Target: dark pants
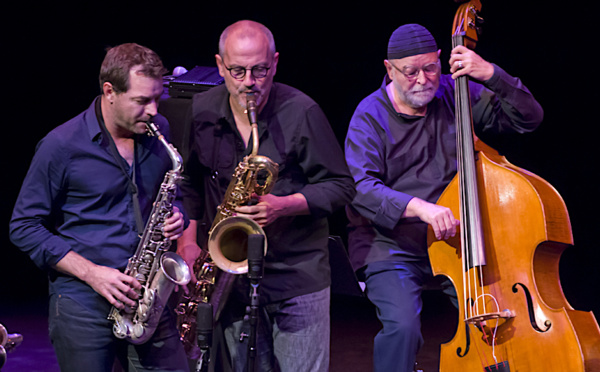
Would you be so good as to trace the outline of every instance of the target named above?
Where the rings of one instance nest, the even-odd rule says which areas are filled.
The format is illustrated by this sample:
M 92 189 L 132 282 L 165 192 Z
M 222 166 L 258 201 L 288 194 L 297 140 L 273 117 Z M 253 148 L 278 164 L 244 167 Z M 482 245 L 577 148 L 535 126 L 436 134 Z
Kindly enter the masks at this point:
M 413 371 L 417 352 L 423 344 L 423 338 L 421 332 L 421 313 L 423 304 L 421 296 L 424 284 L 432 279 L 431 269 L 427 261 L 419 261 L 415 262 L 376 262 L 368 265 L 365 270 L 366 295 L 377 308 L 377 315 L 383 326 L 382 330 L 376 335 L 374 342 L 374 372 L 408 372 Z M 456 296 L 453 288 L 447 281 L 442 289 L 455 300 Z
M 111 308 L 107 301 L 100 299 L 96 305 L 91 307 L 85 307 L 70 298 L 59 295 L 53 295 L 50 299 L 49 322 L 50 337 L 62 372 L 86 370 L 92 372 L 111 372 L 116 357 L 121 369 L 127 371 L 189 371 L 186 360 L 186 356 L 175 327 L 175 317 L 168 308 L 164 312 L 162 318 L 152 338 L 144 344 L 135 346 L 124 340 L 117 339 L 112 332 L 113 321 L 106 319 Z

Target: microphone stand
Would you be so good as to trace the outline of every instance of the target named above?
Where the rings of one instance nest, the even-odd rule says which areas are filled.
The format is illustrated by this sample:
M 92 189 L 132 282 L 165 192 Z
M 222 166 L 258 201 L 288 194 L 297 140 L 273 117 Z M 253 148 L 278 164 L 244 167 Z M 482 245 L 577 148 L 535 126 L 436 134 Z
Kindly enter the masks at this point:
M 197 305 L 197 344 L 200 350 L 200 355 L 196 364 L 196 372 L 205 372 L 209 371 L 210 357 L 210 348 L 212 344 L 213 318 L 213 309 L 212 304 L 208 303 L 200 302 Z
M 260 234 L 253 234 L 248 236 L 248 277 L 250 281 L 250 311 L 249 315 L 250 333 L 248 340 L 248 351 L 247 366 L 248 372 L 253 372 L 255 368 L 257 329 L 259 305 L 259 297 L 260 299 L 259 289 L 260 281 L 263 277 L 264 247 L 264 236 Z

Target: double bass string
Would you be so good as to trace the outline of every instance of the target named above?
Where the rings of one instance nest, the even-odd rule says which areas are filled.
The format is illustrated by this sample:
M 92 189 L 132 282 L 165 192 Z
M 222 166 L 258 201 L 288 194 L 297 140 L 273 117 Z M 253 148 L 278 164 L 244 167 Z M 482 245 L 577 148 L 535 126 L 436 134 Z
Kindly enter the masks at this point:
M 466 124 L 465 120 L 469 121 L 469 117 L 465 117 L 465 108 L 469 113 L 469 103 L 468 90 L 465 95 L 465 89 L 468 89 L 466 77 L 460 77 L 455 82 L 456 86 L 455 90 L 456 110 L 457 154 L 457 162 L 460 197 L 459 198 L 460 217 L 461 221 L 461 244 L 463 267 L 465 274 L 463 276 L 464 302 L 464 313 L 465 321 L 474 315 L 472 314 L 473 306 L 468 304 L 469 295 L 476 291 L 475 298 L 478 297 L 478 289 L 476 283 L 476 278 L 471 278 L 471 272 L 470 268 L 475 264 L 470 236 L 472 236 L 471 226 L 473 226 L 472 215 L 469 201 L 470 189 L 469 185 L 473 182 L 469 177 L 468 160 L 470 155 L 464 150 L 470 147 L 466 146 L 471 140 L 468 126 L 471 123 Z M 462 42 L 462 38 L 459 33 L 453 39 L 453 48 Z
M 457 174 L 437 201 L 439 205 L 449 207 L 460 221 L 460 236 L 450 240 L 432 240 L 428 248 L 433 274 L 448 276 L 455 286 L 461 314 L 455 336 L 440 348 L 440 371 L 483 371 L 487 372 L 538 371 L 600 371 L 600 328 L 592 312 L 574 310 L 564 296 L 559 279 L 559 260 L 563 250 L 574 244 L 565 203 L 553 187 L 538 176 L 514 166 L 494 150 L 474 136 L 470 107 L 464 108 L 469 93 L 457 94 L 470 85 L 467 77 L 456 79 L 455 110 L 456 114 Z M 464 46 L 472 49 L 477 39 L 477 13 L 481 6 L 480 0 L 472 0 L 460 6 L 453 25 L 453 47 L 457 47 L 454 38 Z M 485 234 L 485 240 L 477 240 L 478 233 Z M 475 165 L 471 169 L 467 165 L 471 162 Z M 478 198 L 477 192 L 481 195 L 481 205 Z
M 490 297 L 495 307 L 495 311 L 499 312 L 499 304 L 494 296 L 485 292 L 483 274 L 483 267 L 486 263 L 481 217 L 477 184 L 477 171 L 475 163 L 475 152 L 473 142 L 473 132 L 468 80 L 468 76 L 461 76 L 456 81 L 455 97 L 456 103 L 457 146 L 458 175 L 460 196 L 459 203 L 461 222 L 461 245 L 463 266 L 465 274 L 463 278 L 464 302 L 464 320 L 467 324 L 477 322 L 481 328 L 485 325 L 486 317 L 489 313 L 486 303 L 486 297 Z M 497 363 L 495 340 L 498 327 L 497 321 L 490 336 L 484 331 L 484 341 L 491 346 L 493 360 Z M 453 47 L 464 44 L 464 40 L 462 34 L 458 32 L 453 38 Z

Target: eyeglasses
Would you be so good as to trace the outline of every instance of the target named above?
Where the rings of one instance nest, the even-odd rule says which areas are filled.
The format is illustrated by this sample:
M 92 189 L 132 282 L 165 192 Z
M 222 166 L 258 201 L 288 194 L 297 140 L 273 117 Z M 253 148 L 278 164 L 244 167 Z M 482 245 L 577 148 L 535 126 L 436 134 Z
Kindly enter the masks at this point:
M 407 79 L 412 80 L 416 79 L 422 70 L 427 76 L 433 76 L 437 74 L 440 70 L 440 65 L 439 61 L 435 61 L 437 62 L 430 63 L 423 66 L 422 67 L 408 66 L 403 67 L 403 69 L 400 69 L 390 62 L 391 65 L 405 76 Z
M 224 62 L 222 63 L 234 79 L 238 80 L 242 80 L 245 78 L 247 70 L 250 70 L 252 77 L 256 79 L 260 79 L 266 77 L 271 67 L 261 66 L 260 65 L 254 66 L 250 69 L 246 69 L 245 67 L 237 66 L 230 68 L 226 66 Z

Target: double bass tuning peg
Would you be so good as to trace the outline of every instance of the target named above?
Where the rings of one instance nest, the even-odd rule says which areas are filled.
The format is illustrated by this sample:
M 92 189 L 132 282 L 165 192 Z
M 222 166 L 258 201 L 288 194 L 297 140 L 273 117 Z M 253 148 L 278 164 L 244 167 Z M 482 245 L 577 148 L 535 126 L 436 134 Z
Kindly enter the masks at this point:
M 469 23 L 469 27 L 475 30 L 476 30 L 477 34 L 480 35 L 482 31 L 482 27 L 485 23 L 484 19 L 480 16 L 476 8 L 471 6 L 469 10 L 471 14 L 471 18 L 470 16 L 468 22 Z
M 475 20 L 475 27 L 479 29 L 480 28 L 484 25 L 485 21 L 482 17 L 477 14 L 476 14 L 474 18 Z

